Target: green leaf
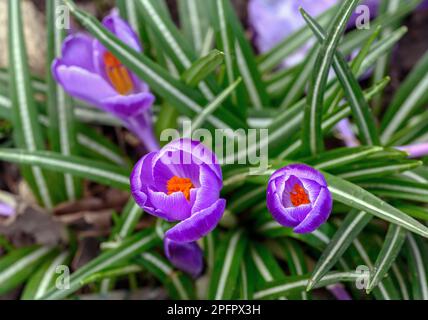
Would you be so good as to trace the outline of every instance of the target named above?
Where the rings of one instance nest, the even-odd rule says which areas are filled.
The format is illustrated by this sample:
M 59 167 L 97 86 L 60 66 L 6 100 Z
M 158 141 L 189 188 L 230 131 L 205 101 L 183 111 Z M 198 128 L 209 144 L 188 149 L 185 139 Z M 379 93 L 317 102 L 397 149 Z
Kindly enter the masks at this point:
M 331 23 L 331 27 L 325 40 L 322 45 L 315 63 L 308 93 L 307 101 L 303 123 L 302 134 L 303 149 L 305 153 L 315 155 L 324 149 L 322 129 L 322 119 L 324 94 L 327 81 L 328 73 L 330 69 L 337 46 L 344 30 L 347 22 L 359 0 L 345 0 L 341 5 L 337 14 Z
M 213 0 L 213 24 L 216 37 L 217 46 L 225 55 L 226 85 L 229 85 L 236 81 L 240 74 L 237 63 L 235 45 L 235 39 L 233 30 L 227 19 L 228 15 L 228 0 Z M 240 115 L 245 115 L 246 103 L 244 86 L 240 85 L 232 97 L 232 101 Z
M 259 290 L 254 293 L 254 299 L 273 299 L 282 296 L 286 296 L 294 293 L 298 293 L 304 291 L 308 285 L 309 275 L 302 276 L 286 277 L 285 279 L 268 283 L 263 288 Z M 318 283 L 317 288 L 323 287 L 345 281 L 354 282 L 360 279 L 365 276 L 360 273 L 352 272 L 336 272 L 325 275 Z
M 405 240 L 406 234 L 405 230 L 397 225 L 391 224 L 388 229 L 388 232 L 381 250 L 375 263 L 374 270 L 370 278 L 369 284 L 367 288 L 368 293 L 373 290 L 384 277 L 387 273 L 396 259 L 401 250 Z
M 193 284 L 191 278 L 181 272 L 177 272 L 167 260 L 163 258 L 158 254 L 149 252 L 146 252 L 136 259 L 137 262 L 142 265 L 146 268 L 160 280 L 167 288 L 171 296 L 171 298 L 176 299 L 187 300 L 195 298 L 195 289 Z
M 427 251 L 428 253 L 426 244 L 416 237 L 410 234 L 407 234 L 407 242 L 409 265 L 410 273 L 411 271 L 412 283 L 413 299 L 418 300 L 428 300 L 428 283 L 427 276 L 428 276 L 426 267 L 428 260 Z
M 25 150 L 15 149 L 0 149 L 0 159 L 11 162 L 21 164 L 29 164 L 55 171 L 66 173 L 107 185 L 119 188 L 125 190 L 129 190 L 129 171 L 121 167 L 115 166 L 105 163 L 72 156 L 66 157 L 57 153 L 38 151 L 40 152 L 30 152 Z
M 109 250 L 104 252 L 79 269 L 70 276 L 69 283 L 69 288 L 60 290 L 58 289 L 53 289 L 49 291 L 39 299 L 48 300 L 56 300 L 65 298 L 82 287 L 84 284 L 82 281 L 92 275 L 129 259 L 150 249 L 159 243 L 160 241 L 152 229 L 148 229 L 124 241 L 120 246 L 115 249 Z
M 232 295 L 238 280 L 240 267 L 247 242 L 242 230 L 238 230 L 226 236 L 228 237 L 222 241 L 216 253 L 216 259 L 212 276 L 211 277 L 208 292 L 208 298 L 218 300 L 230 299 Z
M 360 183 L 361 186 L 371 192 L 381 196 L 390 197 L 394 199 L 402 199 L 427 203 L 428 199 L 428 187 L 426 183 L 415 182 L 400 178 L 383 178 L 381 181 L 377 180 L 373 180 L 367 181 Z
M 359 136 L 364 145 L 379 145 L 380 142 L 377 131 L 374 118 L 371 112 L 370 107 L 364 97 L 364 94 L 358 82 L 344 57 L 340 52 L 336 52 L 333 57 L 333 66 L 337 76 L 342 86 L 352 111 L 354 119 L 359 129 Z M 317 37 L 320 43 L 326 42 L 326 36 L 322 28 L 317 24 L 315 20 L 308 15 L 302 8 L 301 12 L 305 20 Z
M 157 0 L 139 0 L 139 4 L 142 8 L 142 12 L 144 15 L 146 21 L 156 36 L 156 40 L 161 42 L 162 46 L 162 51 L 166 51 L 174 63 L 179 73 L 190 68 L 197 56 L 191 49 L 185 38 L 183 36 L 175 26 L 172 20 L 167 15 L 162 13 L 162 8 Z M 204 80 L 197 85 L 199 89 L 208 101 L 212 100 L 215 94 L 210 87 Z
M 21 14 L 21 1 L 8 0 L 9 42 L 9 53 L 10 77 L 12 108 L 12 122 L 15 129 L 14 132 L 16 144 L 20 147 L 30 151 L 43 150 L 44 146 L 43 135 L 41 127 L 38 122 L 38 116 L 36 106 L 30 81 L 30 74 L 28 69 Z M 52 191 L 49 187 L 53 185 L 47 183 L 47 178 L 46 173 L 36 166 L 23 166 L 21 172 L 31 187 L 33 191 L 38 197 L 46 208 L 51 209 L 55 202 Z
M 204 45 L 204 36 L 209 33 L 210 23 L 209 14 L 209 10 L 208 6 L 205 1 L 193 0 L 179 0 L 178 3 L 178 8 L 179 12 L 180 22 L 181 29 L 188 41 L 192 46 L 194 51 L 199 54 L 202 53 Z
M 77 138 L 82 155 L 93 157 L 111 162 L 122 166 L 126 166 L 128 165 L 127 161 L 122 158 L 121 151 L 116 145 L 93 129 L 83 124 L 77 123 L 76 125 L 78 133 L 77 134 Z M 0 94 L 0 115 L 6 119 L 11 119 L 11 102 L 7 97 Z M 46 127 L 49 125 L 49 120 L 43 115 L 39 115 L 38 119 L 40 124 Z
M 60 153 L 65 156 L 78 155 L 76 128 L 74 122 L 74 115 L 72 107 L 72 100 L 65 92 L 61 86 L 54 80 L 51 70 L 52 61 L 57 57 L 61 57 L 62 53 L 62 44 L 66 34 L 64 28 L 58 28 L 56 25 L 58 18 L 58 11 L 63 5 L 63 0 L 50 0 L 46 2 L 47 8 L 48 32 L 47 75 L 47 81 L 48 87 L 47 96 L 47 101 L 49 121 L 49 139 L 52 150 Z M 68 174 L 64 174 L 57 187 L 65 191 L 68 200 L 73 201 L 80 197 L 82 192 L 82 182 Z
M 228 87 L 210 102 L 210 104 L 204 108 L 202 112 L 193 119 L 192 124 L 192 131 L 194 131 L 201 127 L 207 119 L 215 110 L 221 106 L 221 105 L 227 98 L 237 87 L 241 82 L 241 78 L 238 78 L 237 80 Z
M 428 228 L 399 210 L 393 207 L 384 201 L 378 198 L 369 192 L 356 185 L 339 178 L 326 173 L 325 175 L 329 188 L 334 200 L 341 202 L 353 208 L 368 212 L 384 220 L 398 225 L 412 232 L 428 238 Z
M 291 240 L 284 240 L 284 253 L 286 257 L 287 263 L 290 270 L 290 274 L 293 276 L 300 276 L 304 275 L 308 272 L 304 254 L 301 246 L 300 246 L 295 242 Z M 304 290 L 301 294 L 302 300 L 308 300 L 308 293 Z
M 358 239 L 354 239 L 353 244 L 359 256 L 354 256 L 355 263 L 361 264 L 363 263 L 369 268 L 372 272 L 374 268 L 372 261 L 369 250 L 375 248 L 372 243 L 363 245 Z M 399 295 L 395 287 L 390 278 L 385 278 L 378 286 L 373 292 L 377 300 L 378 299 L 389 300 L 393 300 L 398 299 Z M 364 249 L 367 248 L 368 250 Z
M 118 230 L 117 234 L 122 240 L 131 235 L 137 225 L 139 220 L 142 216 L 143 212 L 142 208 L 138 205 L 132 197 L 131 197 L 122 212 L 120 221 L 118 226 Z
M 23 283 L 36 269 L 44 260 L 47 256 L 53 252 L 53 248 L 49 247 L 28 247 L 15 250 L 4 256 L 0 260 L 0 294 L 6 293 Z
M 22 300 L 34 300 L 39 298 L 45 294 L 51 287 L 53 287 L 59 275 L 57 268 L 61 266 L 67 265 L 70 259 L 70 252 L 64 251 L 53 256 L 42 265 L 34 274 L 29 280 L 26 285 L 23 293 L 21 297 Z
M 387 109 L 386 113 L 382 120 L 382 125 L 381 127 L 382 131 L 381 138 L 383 143 L 388 143 L 394 133 L 405 124 L 411 114 L 418 108 L 424 105 L 428 99 L 428 95 L 426 93 L 428 89 L 428 53 L 426 53 L 417 64 L 396 93 L 391 104 Z
M 377 153 L 384 150 L 382 147 L 377 147 L 365 146 L 367 147 L 362 147 L 346 148 L 348 147 L 334 149 L 334 150 L 324 152 L 316 156 L 308 158 L 302 159 L 301 161 L 307 164 L 311 165 L 320 170 L 324 170 L 335 169 L 347 166 L 353 163 L 358 162 L 365 159 L 369 156 Z
M 233 38 L 234 52 L 236 56 L 236 62 L 239 73 L 243 80 L 247 94 L 254 108 L 259 110 L 268 105 L 269 105 L 269 99 L 264 82 L 262 81 L 262 77 L 257 66 L 256 59 L 251 45 L 246 36 L 246 32 L 243 28 L 240 20 L 237 16 L 230 0 L 224 1 L 224 6 L 226 23 L 231 25 L 232 34 Z
M 279 65 L 281 62 L 300 48 L 311 38 L 312 34 L 308 26 L 305 26 L 290 35 L 283 40 L 269 51 L 261 55 L 259 59 L 259 67 L 262 72 L 267 72 Z M 337 9 L 335 5 L 334 7 L 326 11 L 317 19 L 319 23 L 323 26 L 328 25 Z
M 372 217 L 365 212 L 359 212 L 355 211 L 348 214 L 345 219 L 341 224 L 339 228 L 319 259 L 315 267 L 308 285 L 308 290 L 313 289 L 321 279 L 336 263 L 353 241 L 370 221 Z
M 224 61 L 224 53 L 216 49 L 211 51 L 208 55 L 200 58 L 193 63 L 190 68 L 185 71 L 181 76 L 184 82 L 194 88 L 197 85 L 210 74 L 216 70 Z
M 338 170 L 334 170 L 335 174 L 344 179 L 355 181 L 368 180 L 366 179 L 374 178 L 379 179 L 385 176 L 389 176 L 405 171 L 414 169 L 419 167 L 423 164 L 421 161 L 407 160 L 394 161 L 396 162 L 390 161 L 386 163 L 382 161 L 377 162 L 371 161 L 368 163 L 362 163 L 354 165 L 348 168 L 342 168 Z

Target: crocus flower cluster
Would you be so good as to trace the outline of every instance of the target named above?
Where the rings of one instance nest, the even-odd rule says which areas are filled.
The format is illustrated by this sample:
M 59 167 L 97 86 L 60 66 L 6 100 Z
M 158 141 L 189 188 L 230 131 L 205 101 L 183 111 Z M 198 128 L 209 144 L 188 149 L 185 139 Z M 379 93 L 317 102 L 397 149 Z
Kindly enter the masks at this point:
M 153 134 L 151 116 L 151 108 L 155 98 L 145 83 L 141 81 L 96 39 L 84 34 L 73 34 L 66 38 L 62 47 L 62 56 L 55 59 L 52 65 L 52 72 L 54 77 L 67 93 L 76 98 L 80 99 L 109 113 L 120 119 L 126 127 L 137 135 L 149 151 L 153 151 L 159 148 L 158 143 Z M 135 50 L 141 52 L 142 50 L 139 40 L 132 28 L 123 20 L 119 16 L 117 11 L 113 10 L 111 14 L 105 17 L 102 24 L 111 32 L 126 44 Z
M 201 250 L 195 242 L 213 230 L 220 220 L 224 212 L 226 201 L 220 198 L 220 191 L 222 187 L 222 173 L 216 157 L 209 149 L 199 142 L 188 139 L 180 139 L 170 143 L 157 152 L 152 152 L 144 156 L 135 166 L 130 178 L 132 194 L 135 200 L 146 212 L 170 222 L 179 222 L 166 232 L 164 241 L 166 256 L 179 268 L 195 276 L 201 273 L 203 267 Z
M 307 233 L 312 232 L 327 220 L 332 210 L 332 197 L 324 177 L 320 172 L 309 166 L 302 164 L 293 164 L 280 169 L 273 173 L 269 180 L 267 190 L 267 207 L 276 221 L 280 224 L 287 227 L 292 227 L 295 233 Z

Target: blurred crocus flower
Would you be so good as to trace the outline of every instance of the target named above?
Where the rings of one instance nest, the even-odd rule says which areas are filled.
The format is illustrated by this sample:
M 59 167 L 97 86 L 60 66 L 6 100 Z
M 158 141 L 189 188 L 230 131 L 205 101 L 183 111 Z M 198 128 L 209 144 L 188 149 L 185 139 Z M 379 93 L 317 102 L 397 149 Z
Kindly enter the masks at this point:
M 352 126 L 349 119 L 347 118 L 341 120 L 335 127 L 339 135 L 339 136 L 343 141 L 347 147 L 355 147 L 360 145 L 360 143 L 356 137 L 352 129 Z
M 12 196 L 7 193 L 0 191 L 0 217 L 9 217 L 15 214 L 16 210 L 15 207 L 16 205 L 14 200 Z
M 324 177 L 320 172 L 309 166 L 302 164 L 293 164 L 285 167 L 274 172 L 269 180 L 267 190 L 267 207 L 276 221 L 280 224 L 286 227 L 292 227 L 296 233 L 309 233 L 315 230 L 328 219 L 332 209 L 332 197 Z
M 299 11 L 300 6 L 312 16 L 318 16 L 339 2 L 335 0 L 250 0 L 248 9 L 249 23 L 253 30 L 255 35 L 255 43 L 260 52 L 265 52 L 269 50 L 279 43 L 285 38 L 306 25 L 306 24 Z M 283 66 L 290 67 L 302 61 L 314 42 L 309 42 L 292 55 L 284 62 Z M 369 7 L 371 17 L 377 13 L 378 0 L 366 0 L 361 3 Z M 355 22 L 358 15 L 354 13 L 349 22 L 349 28 L 355 27 Z
M 327 287 L 327 288 L 334 297 L 338 300 L 352 300 L 351 296 L 349 294 L 346 289 L 344 285 L 339 283 L 340 284 L 335 284 Z
M 400 146 L 396 148 L 400 150 L 408 153 L 409 154 L 409 158 L 418 158 L 428 156 L 428 142 L 424 142 L 426 143 L 421 143 L 404 146 Z
M 145 83 L 141 81 L 96 39 L 84 34 L 76 34 L 66 37 L 62 47 L 62 56 L 55 59 L 52 65 L 52 72 L 56 80 L 69 95 L 87 102 L 119 118 L 127 128 L 136 134 L 149 151 L 158 150 L 159 146 L 153 134 L 151 115 L 151 108 L 155 98 Z M 142 51 L 137 35 L 127 23 L 119 17 L 117 10 L 113 10 L 111 14 L 105 17 L 102 22 L 105 27 L 126 44 L 137 51 Z
M 136 164 L 130 177 L 131 191 L 136 202 L 148 213 L 171 222 L 179 222 L 165 233 L 165 241 L 172 241 L 171 244 L 166 243 L 167 255 L 175 258 L 171 261 L 178 267 L 184 270 L 183 261 L 187 261 L 186 255 L 191 253 L 183 253 L 189 251 L 200 252 L 194 248 L 196 244 L 182 247 L 179 251 L 177 244 L 192 243 L 201 238 L 213 230 L 220 220 L 224 212 L 226 201 L 220 198 L 220 191 L 222 187 L 222 172 L 215 154 L 200 142 L 187 139 L 179 139 L 170 143 L 157 152 L 152 152 L 146 155 Z M 193 269 L 194 262 L 188 260 L 189 268 Z

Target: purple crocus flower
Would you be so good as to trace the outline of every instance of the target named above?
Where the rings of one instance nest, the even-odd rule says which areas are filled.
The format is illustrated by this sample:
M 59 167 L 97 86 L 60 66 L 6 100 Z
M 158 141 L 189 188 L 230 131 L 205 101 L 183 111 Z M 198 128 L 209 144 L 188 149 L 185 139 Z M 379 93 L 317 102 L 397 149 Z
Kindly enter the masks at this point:
M 202 251 L 196 242 L 182 243 L 170 240 L 169 238 L 165 238 L 164 243 L 164 247 L 165 253 L 167 257 L 172 263 L 175 266 L 179 269 L 184 271 L 196 278 L 202 273 L 204 264 L 203 261 L 203 255 Z
M 279 43 L 285 38 L 306 25 L 306 24 L 299 11 L 300 6 L 315 18 L 339 2 L 335 0 L 250 0 L 248 8 L 249 23 L 253 30 L 255 35 L 255 43 L 260 52 L 265 52 L 269 50 Z M 286 67 L 291 67 L 302 61 L 313 44 L 309 42 L 288 58 L 282 65 Z M 362 3 L 369 6 L 371 17 L 377 13 L 378 0 L 367 0 Z M 354 14 L 350 19 L 349 26 L 351 28 L 355 26 L 355 21 L 358 15 Z
M 127 128 L 136 134 L 145 145 L 150 152 L 160 148 L 153 134 L 151 115 L 151 107 L 155 98 L 145 83 L 141 81 L 96 39 L 88 35 L 79 33 L 68 36 L 65 40 L 62 47 L 62 56 L 54 60 L 52 66 L 52 72 L 54 77 L 67 93 L 74 97 L 85 101 L 119 118 Z M 111 14 L 105 17 L 102 22 L 104 26 L 126 44 L 135 50 L 141 52 L 142 50 L 138 37 L 129 25 L 119 17 L 117 10 L 113 10 Z
M 222 187 L 222 173 L 216 157 L 211 151 L 200 142 L 187 139 L 178 139 L 163 147 L 160 151 L 147 154 L 136 164 L 130 177 L 131 191 L 136 202 L 148 213 L 171 222 L 179 222 L 165 233 L 166 248 L 171 248 L 166 251 L 168 256 L 173 257 L 172 263 L 176 262 L 178 267 L 183 269 L 183 259 L 187 260 L 182 252 L 179 258 L 170 251 L 177 248 L 176 243 L 192 243 L 201 238 L 213 230 L 220 220 L 224 212 L 226 201 L 220 198 L 220 191 Z M 193 244 L 185 247 L 190 251 L 197 252 Z M 194 270 L 194 262 L 188 261 L 190 269 Z
M 320 172 L 309 166 L 302 164 L 293 164 L 285 167 L 274 172 L 270 178 L 268 183 L 267 194 L 267 207 L 276 221 L 280 224 L 286 227 L 292 227 L 296 233 L 311 233 L 327 220 L 332 209 L 332 197 L 324 177 Z
M 397 147 L 397 149 L 408 153 L 409 154 L 409 158 L 419 158 L 423 157 L 428 156 L 428 141 L 424 143 L 414 144 L 405 146 L 401 146 Z

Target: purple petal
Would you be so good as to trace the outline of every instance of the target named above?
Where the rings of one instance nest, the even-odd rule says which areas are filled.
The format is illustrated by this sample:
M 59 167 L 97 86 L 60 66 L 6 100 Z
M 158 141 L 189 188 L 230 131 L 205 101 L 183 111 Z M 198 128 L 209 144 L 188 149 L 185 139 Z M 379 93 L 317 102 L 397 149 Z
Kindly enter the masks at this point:
M 322 188 L 318 197 L 312 209 L 303 221 L 299 225 L 294 228 L 294 233 L 309 233 L 315 230 L 328 219 L 332 209 L 332 204 L 333 202 L 330 191 L 326 188 Z
M 153 159 L 157 153 L 155 152 L 151 152 L 140 159 L 134 167 L 130 176 L 130 182 L 131 192 L 135 200 L 139 206 L 143 207 L 146 205 L 147 197 L 147 186 L 153 185 L 152 162 Z
M 191 207 L 189 201 L 187 200 L 182 192 L 176 192 L 169 195 L 163 192 L 157 192 L 149 187 L 148 190 L 148 195 L 150 202 L 153 207 L 157 209 L 156 213 L 164 217 L 168 217 L 168 221 L 178 221 L 186 219 L 190 217 L 191 213 Z
M 174 266 L 183 271 L 190 274 L 194 278 L 198 277 L 203 271 L 203 255 L 202 251 L 196 242 L 184 243 L 180 243 L 172 240 L 168 238 L 165 238 L 164 243 L 164 247 L 165 253 L 167 257 L 171 262 Z
M 67 36 L 62 45 L 62 57 L 59 59 L 62 64 L 66 66 L 71 66 L 80 67 L 91 72 L 95 72 L 93 57 L 93 44 L 94 40 L 90 36 L 83 34 L 76 34 Z
M 74 97 L 81 99 L 99 107 L 103 108 L 101 101 L 112 97 L 117 96 L 117 92 L 99 75 L 88 71 L 79 67 L 72 66 L 68 67 L 62 64 L 60 60 L 55 60 L 52 67 L 53 74 L 56 79 L 62 86 L 67 93 Z
M 409 158 L 417 158 L 424 157 L 428 155 L 428 142 L 424 143 L 416 144 L 411 145 L 396 147 L 397 149 L 408 153 L 409 154 Z
M 267 200 L 267 207 L 269 211 L 272 215 L 275 220 L 280 224 L 286 227 L 293 227 L 297 226 L 300 221 L 294 217 L 288 214 L 289 213 L 284 206 L 281 200 L 280 196 L 276 191 L 275 187 L 273 183 L 269 183 L 268 185 L 266 198 Z
M 192 213 L 198 212 L 210 206 L 218 200 L 220 196 L 221 185 L 218 184 L 215 174 L 212 171 L 208 166 L 204 164 L 200 168 L 200 187 L 195 191 L 194 200 L 192 203 Z
M 101 101 L 104 110 L 122 119 L 127 119 L 127 118 L 136 116 L 150 109 L 154 102 L 155 98 L 152 93 L 146 92 L 141 92 L 135 94 L 125 95 L 121 95 L 117 94 L 114 96 L 109 97 Z
M 111 14 L 110 14 L 103 19 L 102 23 L 108 30 L 114 34 L 121 40 L 126 44 L 138 52 L 142 51 L 140 43 L 136 34 L 129 24 L 122 19 L 121 19 L 117 10 L 112 10 Z
M 351 296 L 349 294 L 345 288 L 343 284 L 337 284 L 329 286 L 326 288 L 334 295 L 337 300 L 352 300 Z
M 165 233 L 165 236 L 175 241 L 182 242 L 192 242 L 197 240 L 201 238 L 213 230 L 216 226 L 220 220 L 224 212 L 226 202 L 224 199 L 220 199 L 211 206 L 199 212 L 194 214 L 189 218 L 179 223 Z
M 303 164 L 292 164 L 278 170 L 273 173 L 269 180 L 269 182 L 279 177 L 285 175 L 287 178 L 291 175 L 301 178 L 312 180 L 316 182 L 321 186 L 327 186 L 327 183 L 324 177 L 320 172 L 313 168 L 307 165 Z
M 189 161 L 190 158 L 192 162 L 199 164 L 205 163 L 211 168 L 221 182 L 222 180 L 222 174 L 221 169 L 218 163 L 218 160 L 215 154 L 207 147 L 203 143 L 185 138 L 179 139 L 173 141 L 168 144 L 162 149 L 161 153 L 165 154 L 166 153 L 178 150 L 187 152 L 192 157 L 184 158 L 183 161 Z

